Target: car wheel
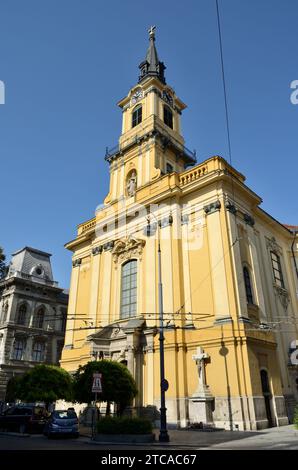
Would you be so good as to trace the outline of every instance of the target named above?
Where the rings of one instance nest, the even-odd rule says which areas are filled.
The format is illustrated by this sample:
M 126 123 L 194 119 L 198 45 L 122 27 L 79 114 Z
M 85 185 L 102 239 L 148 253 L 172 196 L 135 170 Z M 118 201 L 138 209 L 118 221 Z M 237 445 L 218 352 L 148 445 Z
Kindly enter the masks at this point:
M 19 429 L 19 433 L 20 433 L 24 434 L 26 431 L 26 425 L 24 424 L 20 424 Z

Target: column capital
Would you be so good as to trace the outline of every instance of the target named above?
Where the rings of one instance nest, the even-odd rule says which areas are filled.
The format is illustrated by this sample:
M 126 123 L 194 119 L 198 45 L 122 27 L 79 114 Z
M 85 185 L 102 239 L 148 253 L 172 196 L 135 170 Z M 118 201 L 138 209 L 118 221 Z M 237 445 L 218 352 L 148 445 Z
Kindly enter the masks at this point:
M 215 212 L 220 211 L 221 207 L 221 203 L 218 199 L 217 201 L 211 203 L 205 206 L 204 207 L 204 211 L 206 215 L 209 215 Z
M 73 267 L 77 267 L 81 265 L 82 259 L 80 258 L 78 258 L 72 261 L 72 265 Z

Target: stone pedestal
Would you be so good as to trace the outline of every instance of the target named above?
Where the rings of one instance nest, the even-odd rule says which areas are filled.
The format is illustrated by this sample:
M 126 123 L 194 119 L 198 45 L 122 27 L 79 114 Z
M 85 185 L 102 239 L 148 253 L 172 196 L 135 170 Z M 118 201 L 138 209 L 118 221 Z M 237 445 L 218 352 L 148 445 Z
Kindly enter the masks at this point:
M 202 423 L 205 425 L 213 425 L 213 418 L 212 413 L 214 405 L 214 397 L 191 397 L 189 403 L 189 409 L 190 421 L 194 423 Z

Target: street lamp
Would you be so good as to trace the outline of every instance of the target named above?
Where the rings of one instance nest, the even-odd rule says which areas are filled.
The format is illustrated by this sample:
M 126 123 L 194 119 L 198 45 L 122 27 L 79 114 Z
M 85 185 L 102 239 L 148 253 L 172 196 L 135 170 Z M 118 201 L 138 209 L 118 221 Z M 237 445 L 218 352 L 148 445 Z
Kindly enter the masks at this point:
M 165 397 L 165 393 L 168 389 L 168 382 L 165 378 L 164 353 L 164 340 L 163 307 L 163 290 L 162 281 L 161 258 L 160 233 L 159 234 L 160 226 L 160 222 L 156 218 L 154 214 L 151 214 L 155 217 L 157 224 L 158 246 L 158 286 L 159 308 L 159 338 L 160 366 L 160 394 L 161 398 L 160 413 L 160 427 L 159 442 L 169 442 L 169 437 L 167 429 L 167 422 Z M 148 216 L 147 220 L 148 224 L 147 229 L 147 235 L 150 235 L 151 231 L 150 223 L 150 219 Z

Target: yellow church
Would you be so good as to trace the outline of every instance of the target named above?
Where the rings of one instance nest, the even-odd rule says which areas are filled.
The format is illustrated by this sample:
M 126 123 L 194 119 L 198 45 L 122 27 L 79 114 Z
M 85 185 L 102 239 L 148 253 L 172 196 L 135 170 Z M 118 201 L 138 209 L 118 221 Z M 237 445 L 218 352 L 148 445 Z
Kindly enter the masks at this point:
M 159 60 L 155 44 L 155 29 L 149 30 L 149 45 L 145 60 L 141 64 L 138 82 L 118 104 L 122 112 L 122 133 L 117 147 L 106 152 L 106 159 L 110 172 L 110 190 L 103 203 L 97 209 L 95 217 L 79 225 L 76 238 L 65 245 L 73 253 L 72 270 L 65 343 L 60 366 L 71 372 L 91 360 L 109 359 L 121 362 L 127 366 L 136 380 L 138 391 L 134 406 L 137 413 L 158 416 L 160 405 L 160 347 L 159 340 L 161 307 L 163 315 L 165 377 L 168 383 L 166 394 L 167 419 L 170 426 L 185 427 L 197 423 L 229 429 L 251 430 L 288 424 L 292 420 L 294 407 L 298 400 L 298 334 L 297 227 L 283 225 L 259 207 L 262 199 L 245 184 L 245 177 L 219 155 L 198 163 L 195 154 L 187 149 L 181 131 L 181 118 L 186 105 L 166 82 L 164 64 Z

